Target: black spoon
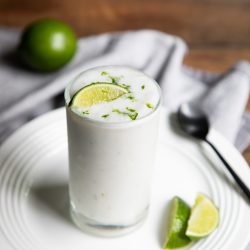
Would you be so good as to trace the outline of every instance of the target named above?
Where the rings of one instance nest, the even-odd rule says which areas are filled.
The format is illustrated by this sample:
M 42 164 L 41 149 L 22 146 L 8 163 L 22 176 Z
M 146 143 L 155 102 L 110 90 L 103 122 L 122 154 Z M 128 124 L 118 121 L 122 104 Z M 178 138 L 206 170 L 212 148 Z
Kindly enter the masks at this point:
M 181 129 L 188 134 L 198 139 L 200 139 L 204 141 L 209 144 L 223 163 L 234 179 L 248 198 L 250 201 L 250 191 L 249 189 L 231 167 L 223 157 L 212 143 L 207 139 L 207 135 L 209 131 L 209 122 L 206 115 L 199 108 L 193 104 L 189 103 L 185 103 L 180 106 L 177 113 L 177 118 L 179 122 Z

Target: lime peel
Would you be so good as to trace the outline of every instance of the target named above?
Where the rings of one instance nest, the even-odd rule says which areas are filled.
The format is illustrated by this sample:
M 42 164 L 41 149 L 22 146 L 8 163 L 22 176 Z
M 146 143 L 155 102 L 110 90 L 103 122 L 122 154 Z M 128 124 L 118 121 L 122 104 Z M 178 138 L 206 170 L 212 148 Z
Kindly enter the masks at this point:
M 22 61 L 28 66 L 33 69 L 40 71 L 48 72 L 60 69 L 71 60 L 75 53 L 77 48 L 77 39 L 75 34 L 71 27 L 65 23 L 61 21 L 53 19 L 41 19 L 31 23 L 30 25 L 26 27 L 22 34 L 20 42 L 18 46 L 18 53 Z M 58 41 L 58 37 L 60 38 Z
M 165 245 L 164 244 L 164 249 L 173 249 L 182 248 L 188 245 L 191 241 L 185 234 L 187 226 L 187 222 L 190 215 L 191 210 L 187 203 L 180 198 L 176 196 L 175 196 L 172 201 L 171 213 L 170 217 L 170 221 L 168 233 Z

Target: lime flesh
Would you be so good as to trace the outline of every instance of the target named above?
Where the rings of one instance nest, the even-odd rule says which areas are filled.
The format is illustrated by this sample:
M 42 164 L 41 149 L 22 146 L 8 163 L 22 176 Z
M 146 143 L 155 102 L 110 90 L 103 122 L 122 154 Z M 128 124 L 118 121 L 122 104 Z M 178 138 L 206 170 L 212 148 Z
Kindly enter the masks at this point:
M 191 241 L 185 234 L 187 227 L 188 220 L 190 215 L 190 208 L 186 203 L 185 201 L 178 197 L 174 197 L 172 201 L 171 208 L 170 220 L 167 238 L 164 248 L 165 249 L 175 249 L 182 248 L 188 245 Z
M 69 105 L 70 107 L 81 108 L 85 108 L 103 102 L 108 102 L 116 99 L 122 96 L 123 95 L 128 93 L 127 89 L 119 85 L 111 83 L 101 82 L 97 82 L 86 86 L 80 89 L 73 97 Z
M 199 193 L 196 199 L 194 206 L 192 207 L 190 219 L 189 218 L 186 234 L 189 238 L 195 240 L 200 239 L 206 237 L 212 233 L 217 227 L 219 223 L 219 213 L 218 209 L 214 204 L 208 197 L 201 193 Z

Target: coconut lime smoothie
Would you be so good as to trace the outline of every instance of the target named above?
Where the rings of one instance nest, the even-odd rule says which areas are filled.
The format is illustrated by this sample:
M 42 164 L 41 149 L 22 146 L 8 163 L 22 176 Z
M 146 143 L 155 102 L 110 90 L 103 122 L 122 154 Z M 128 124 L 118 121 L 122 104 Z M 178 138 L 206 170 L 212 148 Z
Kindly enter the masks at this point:
M 72 218 L 76 225 L 82 229 L 103 236 L 115 236 L 124 234 L 133 230 L 141 224 L 148 213 L 150 194 L 150 187 L 155 155 L 161 99 L 159 86 L 152 78 L 137 70 L 128 67 L 118 66 L 107 66 L 90 69 L 80 74 L 66 87 L 65 94 L 67 115 L 69 162 L 69 172 L 70 176 L 69 183 L 71 214 Z

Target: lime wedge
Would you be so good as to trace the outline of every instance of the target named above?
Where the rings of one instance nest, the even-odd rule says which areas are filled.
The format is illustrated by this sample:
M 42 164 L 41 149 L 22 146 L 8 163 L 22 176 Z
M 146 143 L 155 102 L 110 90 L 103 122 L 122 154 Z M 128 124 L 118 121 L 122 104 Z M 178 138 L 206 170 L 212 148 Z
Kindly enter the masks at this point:
M 190 218 L 188 222 L 188 227 L 186 233 L 187 236 L 191 239 L 197 240 L 205 237 L 212 233 L 217 227 L 219 223 L 219 213 L 218 209 L 214 204 L 208 197 L 201 193 L 200 192 L 197 196 L 194 206 L 192 207 L 191 214 Z
M 128 93 L 127 89 L 119 85 L 111 83 L 101 82 L 98 82 L 85 86 L 78 91 L 73 97 L 69 105 L 69 106 L 74 107 L 80 108 L 81 107 L 89 107 L 95 104 L 97 104 L 103 102 L 108 102 L 116 99 L 122 96 L 123 95 Z
M 186 203 L 185 201 L 178 197 L 174 197 L 172 201 L 171 207 L 171 211 L 167 239 L 165 244 L 164 249 L 174 249 L 181 248 L 189 244 L 191 241 L 185 234 L 187 228 L 187 224 L 190 214 L 190 208 Z

